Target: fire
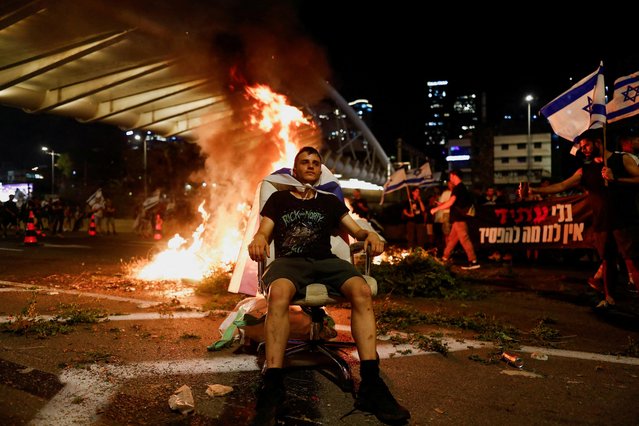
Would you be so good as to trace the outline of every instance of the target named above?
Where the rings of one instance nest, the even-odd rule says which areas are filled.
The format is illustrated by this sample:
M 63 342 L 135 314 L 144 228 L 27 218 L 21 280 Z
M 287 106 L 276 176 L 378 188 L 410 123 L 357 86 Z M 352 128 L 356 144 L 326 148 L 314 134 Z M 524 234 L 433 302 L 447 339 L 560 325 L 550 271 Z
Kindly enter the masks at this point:
M 199 281 L 219 269 L 231 270 L 241 249 L 242 239 L 251 208 L 247 200 L 243 199 L 239 191 L 233 191 L 233 187 L 217 188 L 214 183 L 211 187 L 211 200 L 216 203 L 214 214 L 207 212 L 202 201 L 198 208 L 201 218 L 201 223 L 188 240 L 177 234 L 168 242 L 167 249 L 156 255 L 150 261 L 131 272 L 136 278 L 146 280 L 172 280 L 187 279 Z M 271 164 L 270 170 L 291 166 L 298 148 L 293 139 L 293 129 L 305 125 L 313 125 L 304 116 L 301 110 L 289 105 L 286 97 L 273 91 L 264 84 L 246 88 L 246 96 L 252 103 L 252 111 L 249 121 L 249 125 L 273 136 L 270 140 L 275 140 L 277 151 L 279 158 Z M 221 175 L 211 181 L 232 180 L 232 176 Z M 230 167 L 226 174 L 232 174 L 237 171 Z
M 268 86 L 262 85 L 257 85 L 253 87 L 246 87 L 247 94 L 257 101 L 253 105 L 254 113 L 251 117 L 251 123 L 266 133 L 276 130 L 278 140 L 282 142 L 282 146 L 278 147 L 280 154 L 280 160 L 273 163 L 273 170 L 289 166 L 293 163 L 294 157 L 297 151 L 297 147 L 292 141 L 291 130 L 302 125 L 312 125 L 304 116 L 301 110 L 288 104 L 288 100 L 285 96 L 272 92 Z

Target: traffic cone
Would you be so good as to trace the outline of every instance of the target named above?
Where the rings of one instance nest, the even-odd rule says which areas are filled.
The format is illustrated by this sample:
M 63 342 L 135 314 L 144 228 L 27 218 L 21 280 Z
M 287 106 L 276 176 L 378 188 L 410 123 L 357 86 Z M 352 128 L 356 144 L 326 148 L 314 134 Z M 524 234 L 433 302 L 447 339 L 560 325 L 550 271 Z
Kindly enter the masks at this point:
M 35 225 L 35 218 L 34 214 L 32 210 L 30 211 L 26 226 L 26 230 L 24 238 L 24 245 L 28 246 L 33 245 L 38 245 L 37 236 Z
M 90 221 L 88 231 L 89 236 L 91 236 L 92 237 L 97 235 L 96 228 L 95 220 L 95 216 L 93 213 L 90 218 Z
M 163 222 L 159 213 L 158 215 L 157 213 L 156 217 L 154 235 L 154 240 L 161 240 L 162 238 L 162 224 Z

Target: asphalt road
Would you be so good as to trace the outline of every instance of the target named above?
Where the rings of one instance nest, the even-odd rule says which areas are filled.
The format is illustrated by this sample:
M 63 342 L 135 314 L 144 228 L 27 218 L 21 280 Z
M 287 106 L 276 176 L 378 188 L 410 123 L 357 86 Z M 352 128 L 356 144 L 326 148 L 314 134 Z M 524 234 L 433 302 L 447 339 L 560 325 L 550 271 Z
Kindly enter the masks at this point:
M 25 247 L 20 239 L 0 240 L 0 320 L 5 324 L 34 315 L 54 316 L 68 311 L 108 314 L 107 320 L 81 322 L 42 338 L 34 326 L 8 328 L 0 337 L 0 424 L 15 425 L 125 425 L 137 424 L 206 425 L 248 424 L 253 415 L 261 358 L 238 344 L 214 353 L 206 347 L 219 338 L 218 327 L 238 298 L 232 295 L 196 295 L 193 282 L 143 284 L 126 276 L 127 264 L 163 249 L 164 242 L 144 241 L 131 234 L 90 238 L 82 232 L 60 238 L 41 239 L 36 247 Z M 479 300 L 436 300 L 381 297 L 376 304 L 393 304 L 425 312 L 467 315 L 479 312 L 524 330 L 525 343 L 511 350 L 522 359 L 523 368 L 516 368 L 499 359 L 500 351 L 471 330 L 431 325 L 417 327 L 416 331 L 438 337 L 449 349 L 448 355 L 422 351 L 408 345 L 396 346 L 382 337 L 378 345 L 383 375 L 400 402 L 411 410 L 413 425 L 438 424 L 639 424 L 639 326 L 636 296 L 623 293 L 615 308 L 602 312 L 593 308 L 597 296 L 588 291 L 584 281 L 594 266 L 588 263 L 566 266 L 551 264 L 486 264 L 466 278 L 489 295 Z M 316 369 L 293 369 L 287 378 L 287 404 L 280 423 L 290 425 L 378 425 L 377 419 L 359 412 L 350 413 L 354 397 L 340 389 Z M 194 411 L 186 415 L 169 408 L 169 398 L 184 384 L 193 392 Z M 528 344 L 540 317 L 550 319 L 559 336 L 552 342 Z M 348 338 L 348 311 L 340 307 L 328 310 L 336 320 L 341 337 Z M 234 388 L 226 396 L 209 396 L 206 391 L 214 383 Z M 355 355 L 348 355 L 357 376 Z

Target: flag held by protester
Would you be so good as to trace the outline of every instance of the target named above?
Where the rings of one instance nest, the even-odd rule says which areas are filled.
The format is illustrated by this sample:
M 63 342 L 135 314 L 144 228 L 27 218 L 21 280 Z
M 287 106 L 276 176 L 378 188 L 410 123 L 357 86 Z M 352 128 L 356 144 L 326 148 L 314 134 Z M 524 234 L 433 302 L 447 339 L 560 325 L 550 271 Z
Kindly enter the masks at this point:
M 602 128 L 606 121 L 605 86 L 603 72 L 603 62 L 597 69 L 542 108 L 540 112 L 548 119 L 554 132 L 561 137 L 574 142 L 584 132 L 589 129 Z
M 612 100 L 606 105 L 607 113 L 607 118 L 610 123 L 632 116 L 639 113 L 639 72 L 630 75 L 618 78 L 614 84 L 614 94 Z
M 384 195 L 395 191 L 408 186 L 406 180 L 407 182 L 407 177 L 406 172 L 404 168 L 400 168 L 392 174 L 384 185 L 383 188 L 382 196 L 380 201 L 380 205 L 382 205 L 384 201 Z
M 407 177 L 406 172 L 404 168 L 400 168 L 400 169 L 394 172 L 389 178 L 382 188 L 384 188 L 383 192 L 387 194 L 403 188 L 407 186 Z
M 100 188 L 90 196 L 86 201 L 89 206 L 93 207 L 95 204 L 103 201 L 103 198 L 102 189 Z
M 427 161 L 420 167 L 410 171 L 406 175 L 406 182 L 408 186 L 418 186 L 433 180 L 433 176 L 430 165 Z

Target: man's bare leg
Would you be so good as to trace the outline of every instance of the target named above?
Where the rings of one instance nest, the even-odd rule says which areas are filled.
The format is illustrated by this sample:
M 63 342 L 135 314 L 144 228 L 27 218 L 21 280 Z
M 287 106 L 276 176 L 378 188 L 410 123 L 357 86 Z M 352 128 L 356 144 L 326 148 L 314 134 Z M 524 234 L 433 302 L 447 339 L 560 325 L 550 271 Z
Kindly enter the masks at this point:
M 360 277 L 353 277 L 346 281 L 341 288 L 341 291 L 351 304 L 351 329 L 358 351 L 361 360 L 374 360 L 377 358 L 376 349 L 376 326 L 372 302 L 372 297 L 370 288 L 364 279 Z
M 295 287 L 292 282 L 286 279 L 277 279 L 271 283 L 269 287 L 268 302 L 268 309 L 265 324 L 266 368 L 282 368 L 283 364 L 284 355 L 288 340 L 290 328 L 289 315 L 289 305 L 296 291 Z

